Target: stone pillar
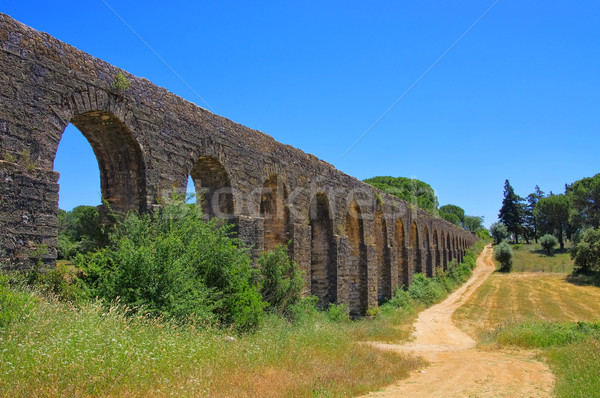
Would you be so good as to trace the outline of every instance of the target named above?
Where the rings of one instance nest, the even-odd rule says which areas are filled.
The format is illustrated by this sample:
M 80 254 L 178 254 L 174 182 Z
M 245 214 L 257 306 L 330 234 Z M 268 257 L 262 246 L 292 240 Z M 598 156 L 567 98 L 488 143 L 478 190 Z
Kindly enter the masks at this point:
M 334 258 L 336 259 L 337 269 L 337 304 L 341 304 L 349 306 L 349 287 L 347 263 L 346 260 L 350 252 L 350 248 L 347 237 L 343 236 L 339 236 L 335 235 L 333 242 Z
M 395 246 L 387 246 L 388 254 L 389 268 L 390 270 L 391 290 L 392 298 L 395 291 L 399 284 L 398 275 L 398 254 Z
M 59 173 L 49 170 L 36 169 L 34 164 L 25 166 L 25 165 L 0 160 L 0 260 L 8 261 L 12 265 L 21 269 L 28 269 L 40 261 L 46 266 L 54 267 L 56 263 L 58 223 L 58 181 Z
M 376 245 L 368 244 L 364 246 L 364 259 L 361 259 L 361 266 L 365 268 L 367 285 L 365 303 L 361 306 L 366 310 L 377 307 L 378 303 L 377 293 L 378 287 L 377 251 Z
M 309 225 L 294 223 L 291 228 L 291 236 L 292 242 L 289 251 L 290 256 L 297 264 L 300 270 L 304 271 L 305 275 L 305 289 L 304 294 L 309 295 L 311 291 L 311 228 Z
M 237 234 L 238 239 L 251 248 L 251 254 L 254 261 L 264 252 L 264 218 L 260 217 L 253 217 L 242 215 L 238 215 L 233 221 L 236 226 L 234 230 Z

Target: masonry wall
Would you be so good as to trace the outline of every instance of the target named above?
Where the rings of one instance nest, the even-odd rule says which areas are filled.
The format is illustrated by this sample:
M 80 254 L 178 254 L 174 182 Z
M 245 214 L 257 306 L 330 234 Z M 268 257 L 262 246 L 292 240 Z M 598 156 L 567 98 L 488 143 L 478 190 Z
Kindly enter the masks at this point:
M 276 142 L 272 137 L 214 114 L 168 92 L 145 79 L 136 77 L 109 64 L 0 14 L 0 241 L 0 257 L 25 267 L 38 257 L 50 265 L 55 261 L 58 205 L 58 173 L 53 171 L 53 163 L 62 134 L 69 122 L 77 126 L 90 143 L 98 159 L 103 197 L 117 211 L 150 211 L 169 198 L 174 191 L 185 192 L 188 176 L 192 176 L 207 215 L 226 219 L 236 224 L 240 238 L 253 246 L 255 256 L 276 243 L 292 239 L 291 254 L 306 272 L 307 291 L 319 295 L 323 305 L 330 301 L 350 304 L 352 312 L 361 313 L 389 295 L 398 284 L 408 284 L 415 270 L 432 273 L 434 267 L 446 267 L 452 259 L 460 258 L 477 238 L 444 220 L 432 217 L 414 206 L 381 192 L 301 150 Z M 128 90 L 113 89 L 113 82 L 120 72 L 131 82 Z M 318 195 L 320 206 L 311 206 Z

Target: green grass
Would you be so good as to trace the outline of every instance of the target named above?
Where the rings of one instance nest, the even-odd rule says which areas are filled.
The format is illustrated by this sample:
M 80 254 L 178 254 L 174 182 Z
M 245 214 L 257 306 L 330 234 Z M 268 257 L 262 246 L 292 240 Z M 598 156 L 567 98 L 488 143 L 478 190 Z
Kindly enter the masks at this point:
M 565 273 L 569 274 L 572 273 L 574 264 L 567 249 L 555 251 L 553 255 L 548 256 L 545 250 L 542 249 L 540 244 L 530 243 L 532 244 L 521 244 L 512 246 L 514 255 L 513 262 L 513 272 L 544 272 Z
M 411 356 L 379 351 L 361 344 L 357 340 L 369 334 L 369 330 L 392 327 L 410 319 L 401 311 L 380 316 L 377 320 L 356 322 L 330 322 L 324 313 L 311 313 L 304 319 L 292 324 L 281 317 L 269 316 L 262 327 L 254 333 L 240 336 L 232 332 L 199 325 L 179 325 L 163 320 L 147 319 L 139 315 L 128 316 L 122 307 L 106 307 L 99 302 L 87 303 L 79 307 L 47 298 L 38 298 L 36 307 L 28 309 L 27 315 L 1 328 L 0 395 L 15 397 L 42 396 L 165 396 L 172 394 L 182 396 L 320 396 L 348 396 L 379 388 L 405 376 L 407 372 L 422 365 L 421 360 Z M 364 364 L 369 364 L 369 371 L 365 372 Z
M 542 349 L 542 357 L 546 360 L 557 377 L 555 388 L 556 397 L 588 397 L 597 396 L 600 389 L 600 322 L 582 322 L 560 323 L 534 321 L 522 323 L 510 323 L 498 329 L 495 337 L 499 345 L 532 349 Z

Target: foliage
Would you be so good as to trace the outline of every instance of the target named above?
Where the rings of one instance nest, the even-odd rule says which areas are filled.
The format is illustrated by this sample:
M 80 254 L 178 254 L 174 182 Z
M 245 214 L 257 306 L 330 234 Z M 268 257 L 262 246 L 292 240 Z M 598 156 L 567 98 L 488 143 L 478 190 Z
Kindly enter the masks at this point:
M 569 215 L 571 207 L 571 201 L 569 196 L 565 195 L 553 195 L 539 199 L 534 210 L 535 217 L 537 221 L 539 232 L 547 234 L 553 234 L 557 237 L 561 249 L 564 249 L 564 236 L 568 229 Z
M 511 233 L 515 239 L 515 243 L 518 243 L 518 238 L 521 230 L 523 207 L 521 206 L 522 198 L 515 193 L 513 188 L 510 184 L 508 180 L 505 180 L 504 191 L 504 196 L 501 208 L 499 214 L 499 219 L 506 227 L 509 233 Z
M 463 221 L 464 223 L 465 213 L 464 209 L 463 209 L 458 206 L 450 204 L 442 206 L 439 209 L 440 215 L 441 217 L 441 213 L 451 214 L 455 215 L 458 219 L 459 220 L 459 224 L 456 225 L 460 225 Z
M 81 205 L 74 208 L 70 211 L 59 210 L 58 218 L 59 222 L 58 245 L 57 249 L 58 253 L 58 259 L 72 259 L 79 254 L 83 254 L 91 252 L 107 244 L 107 235 L 100 224 L 98 208 L 91 206 L 85 206 Z
M 185 320 L 191 317 L 200 320 L 220 322 L 234 326 L 241 331 L 255 329 L 261 320 L 264 305 L 257 286 L 251 283 L 257 272 L 251 267 L 249 255 L 230 238 L 228 225 L 218 226 L 217 221 L 203 222 L 199 207 L 178 202 L 161 207 L 155 216 L 130 214 L 116 225 L 114 231 L 109 236 L 109 245 L 95 253 L 78 257 L 76 262 L 85 272 L 84 280 L 90 287 L 92 296 L 98 296 L 111 302 L 117 300 L 134 308 L 140 308 L 152 315 Z
M 472 216 L 466 215 L 463 220 L 462 227 L 467 231 L 474 233 L 476 233 L 482 230 L 485 230 L 484 225 L 483 227 L 484 218 L 479 216 Z
M 535 187 L 535 191 L 527 196 L 527 204 L 524 209 L 523 224 L 523 233 L 526 240 L 533 238 L 537 243 L 538 233 L 538 223 L 534 212 L 536 205 L 541 198 L 545 197 L 544 193 L 537 184 Z
M 268 308 L 275 313 L 282 314 L 286 312 L 290 305 L 297 303 L 300 298 L 302 290 L 304 286 L 303 273 L 299 270 L 297 264 L 289 258 L 287 246 L 278 245 L 273 251 L 263 253 L 258 261 L 260 271 L 259 282 L 260 290 L 264 301 L 268 304 Z
M 501 270 L 509 273 L 512 269 L 513 252 L 511 248 L 507 243 L 503 241 L 495 247 L 494 252 L 494 258 L 501 263 Z
M 484 240 L 492 240 L 492 235 L 491 235 L 489 230 L 485 229 L 481 229 L 476 232 L 476 235 L 479 239 Z
M 596 271 L 600 271 L 600 228 L 588 229 L 584 231 L 581 241 L 573 248 L 572 255 L 577 269 L 583 272 Z
M 379 176 L 363 180 L 367 183 L 381 190 L 386 193 L 396 196 L 405 201 L 413 204 L 433 215 L 437 215 L 438 209 L 438 199 L 434 192 L 433 188 L 428 184 L 419 180 L 402 177 Z
M 497 222 L 495 223 L 494 223 L 490 226 L 490 230 L 491 234 L 494 239 L 495 243 L 498 244 L 505 240 L 509 237 L 509 233 L 508 230 L 504 224 Z
M 581 179 L 575 182 L 571 185 L 567 187 L 567 195 L 572 199 L 573 212 L 571 215 L 571 223 L 580 228 L 590 227 L 595 228 L 600 227 L 600 174 L 596 174 L 595 176 Z
M 558 242 L 555 236 L 550 234 L 546 234 L 540 238 L 540 243 L 542 247 L 546 250 L 548 255 L 551 255 L 555 246 L 556 246 Z
M 439 216 L 445 220 L 458 226 L 460 226 L 461 222 L 461 221 L 457 215 L 453 213 L 439 212 Z
M 131 83 L 123 74 L 119 71 L 116 76 L 111 85 L 111 88 L 116 91 L 121 92 L 129 90 Z

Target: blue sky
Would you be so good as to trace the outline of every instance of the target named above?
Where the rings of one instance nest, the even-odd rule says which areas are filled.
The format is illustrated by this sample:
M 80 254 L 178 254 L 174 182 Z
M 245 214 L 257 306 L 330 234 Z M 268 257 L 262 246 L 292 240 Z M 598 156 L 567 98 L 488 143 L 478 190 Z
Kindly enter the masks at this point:
M 428 182 L 436 191 L 441 205 L 451 203 L 463 207 L 467 214 L 485 216 L 486 226 L 495 221 L 501 203 L 504 180 L 508 178 L 519 195 L 526 196 L 537 184 L 545 191 L 563 192 L 565 184 L 600 172 L 600 1 L 426 1 L 218 1 L 173 2 L 97 0 L 49 2 L 4 0 L 0 11 L 38 30 L 42 30 L 86 52 L 142 77 L 218 114 L 271 135 L 279 141 L 312 153 L 358 179 L 381 175 L 413 177 Z M 77 131 L 66 131 L 54 166 L 61 174 L 60 207 L 68 210 L 78 204 L 98 204 L 100 191 L 97 163 L 89 145 Z M 423 78 L 418 80 L 494 3 L 493 7 Z M 397 99 L 396 105 L 347 153 L 346 152 Z M 150 50 L 139 37 L 155 50 Z

